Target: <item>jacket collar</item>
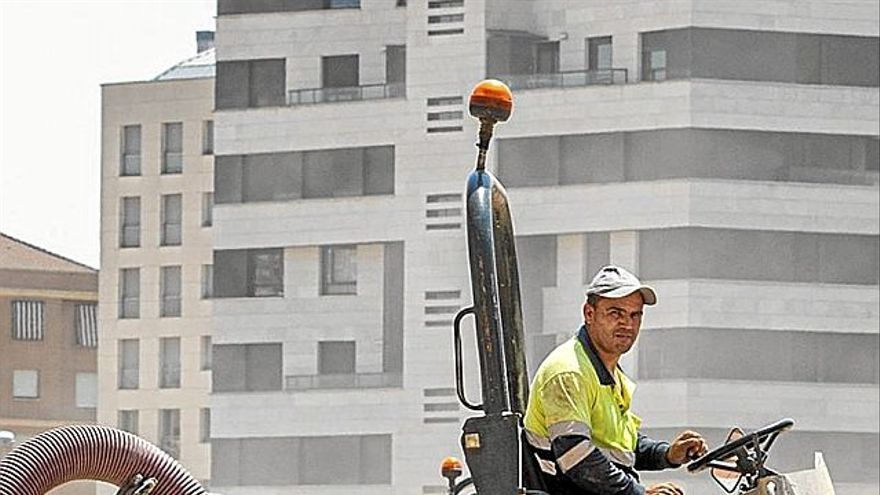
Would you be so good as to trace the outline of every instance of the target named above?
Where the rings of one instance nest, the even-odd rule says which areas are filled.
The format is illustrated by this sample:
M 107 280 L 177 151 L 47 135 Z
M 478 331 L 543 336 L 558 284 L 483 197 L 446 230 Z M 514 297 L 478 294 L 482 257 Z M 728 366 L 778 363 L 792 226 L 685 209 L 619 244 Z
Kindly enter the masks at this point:
M 596 372 L 601 384 L 607 386 L 611 386 L 615 385 L 615 381 L 613 377 L 599 357 L 595 348 L 589 337 L 589 335 L 585 324 L 580 327 L 577 338 L 583 347 L 592 365 Z

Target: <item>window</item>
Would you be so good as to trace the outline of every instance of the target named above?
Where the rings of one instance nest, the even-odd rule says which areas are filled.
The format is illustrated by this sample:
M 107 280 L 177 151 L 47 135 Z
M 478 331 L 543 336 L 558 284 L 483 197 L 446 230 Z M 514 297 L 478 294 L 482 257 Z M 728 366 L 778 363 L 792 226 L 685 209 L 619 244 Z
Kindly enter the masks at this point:
M 137 435 L 139 434 L 139 410 L 119 410 L 117 416 L 117 425 L 119 429 Z
M 359 87 L 359 56 L 355 54 L 322 57 L 322 86 L 324 90 L 324 101 L 343 101 L 356 99 L 360 97 L 359 90 L 354 88 Z
M 160 338 L 160 367 L 159 388 L 180 388 L 180 338 Z
M 614 73 L 611 71 L 613 62 L 612 39 L 611 35 L 603 37 L 588 38 L 588 70 L 592 72 L 591 78 L 594 82 L 601 83 L 608 83 L 613 82 Z
M 203 121 L 202 130 L 202 154 L 207 155 L 212 155 L 214 152 L 214 120 L 207 120 Z
M 709 228 L 672 228 L 659 230 L 639 230 L 639 268 L 641 277 L 648 280 L 685 279 L 707 279 L 769 281 L 775 283 L 808 283 L 860 285 L 877 285 L 880 281 L 880 238 L 876 235 L 840 234 L 825 234 L 777 231 L 755 231 Z
M 357 293 L 357 246 L 328 246 L 322 248 L 321 257 L 322 274 L 321 295 L 353 295 Z
M 222 439 L 212 439 L 212 481 L 219 486 L 243 486 L 256 485 L 275 486 L 318 485 L 348 485 L 353 486 L 390 484 L 392 469 L 392 436 L 387 434 L 370 435 L 349 435 L 329 436 Z
M 122 339 L 118 341 L 118 389 L 137 389 L 139 386 L 139 341 L 135 339 Z
M 643 80 L 694 78 L 751 81 L 771 81 L 804 84 L 818 84 L 867 87 L 877 87 L 880 82 L 880 40 L 876 37 L 829 34 L 689 27 L 640 33 L 643 52 Z M 656 50 L 663 59 L 650 60 Z M 651 77 L 651 70 L 657 77 Z
M 282 346 L 279 342 L 271 344 L 213 345 L 212 380 L 213 392 L 246 391 L 265 391 L 282 389 Z
M 161 268 L 161 276 L 160 280 L 161 290 L 161 306 L 160 317 L 177 317 L 181 316 L 181 266 L 166 266 Z
M 13 398 L 23 398 L 28 399 L 35 398 L 39 398 L 39 370 L 13 370 Z
M 261 250 L 250 253 L 249 265 L 253 268 L 248 272 L 252 275 L 253 296 L 257 297 L 283 295 L 283 269 L 282 254 L 276 250 Z
M 356 343 L 353 341 L 323 341 L 318 343 L 318 374 L 354 374 L 356 370 Z
M 559 41 L 553 42 L 545 42 L 537 43 L 536 48 L 536 74 L 549 74 L 559 72 Z
M 210 442 L 211 422 L 211 410 L 208 408 L 200 408 L 200 443 L 206 443 Z
M 651 49 L 647 55 L 647 66 L 646 79 L 652 81 L 662 81 L 667 78 L 667 74 L 666 70 L 667 66 L 667 54 L 665 49 Z
M 260 297 L 283 296 L 284 290 L 284 275 L 283 250 L 278 247 L 268 249 L 232 250 L 214 251 L 214 267 L 215 275 L 214 297 Z
M 588 69 L 592 71 L 612 68 L 612 36 L 606 36 L 604 37 L 596 37 L 588 39 Z
M 215 88 L 216 94 L 216 105 L 217 109 L 279 106 L 286 105 L 286 78 L 285 59 L 262 59 L 258 60 L 232 61 L 218 62 Z
M 202 202 L 202 226 L 207 227 L 212 226 L 213 222 L 213 218 L 214 196 L 213 192 L 207 192 L 203 193 Z
M 312 10 L 333 9 L 356 8 L 360 8 L 360 0 L 288 0 L 284 1 L 274 0 L 220 0 L 217 4 L 217 15 L 259 13 L 286 12 Z
M 173 246 L 180 245 L 182 241 L 182 194 L 162 195 L 161 212 L 161 245 L 166 246 Z
M 405 96 L 406 66 L 406 45 L 388 45 L 385 52 L 386 58 L 386 84 L 389 85 L 389 96 Z
M 392 194 L 394 190 L 394 148 L 391 146 L 339 149 L 304 153 L 303 164 L 303 197 L 308 198 L 331 197 L 347 197 L 365 195 Z
M 98 348 L 97 315 L 97 304 L 91 303 L 85 303 L 83 304 L 75 304 L 74 308 L 75 320 L 74 326 L 76 334 L 76 344 L 81 347 Z
M 140 230 L 141 204 L 140 197 L 123 197 L 121 202 L 120 229 L 120 247 L 136 247 L 140 246 Z
M 137 176 L 141 174 L 141 125 L 129 125 L 122 128 L 122 133 L 120 175 L 125 176 Z
M 304 198 L 323 198 L 394 194 L 394 146 L 374 146 L 299 152 L 264 153 L 247 155 L 216 156 L 214 198 L 216 204 L 270 201 L 286 201 Z
M 97 373 L 76 373 L 75 378 L 75 397 L 76 407 L 81 408 L 97 408 Z
M 301 441 L 301 449 L 309 454 L 300 458 L 300 472 L 302 484 L 317 485 L 327 485 L 346 484 L 357 485 L 390 484 L 391 435 L 366 435 L 357 436 L 303 437 Z
M 740 380 L 751 383 L 766 381 L 778 382 L 876 384 L 880 383 L 880 361 L 876 360 L 880 337 L 876 334 L 730 328 L 662 328 L 642 334 L 638 356 L 640 379 L 679 379 Z M 679 359 L 681 355 L 693 356 L 685 362 Z
M 212 340 L 211 336 L 202 336 L 200 340 L 200 370 L 204 371 L 212 369 Z
M 201 297 L 204 299 L 210 299 L 213 295 L 213 289 L 214 283 L 213 278 L 213 265 L 207 264 L 202 265 L 201 278 Z
M 177 459 L 180 455 L 180 409 L 159 409 L 159 447 L 172 457 Z
M 44 310 L 44 302 L 32 300 L 16 300 L 11 302 L 12 318 L 12 336 L 14 340 L 33 341 L 38 341 L 43 340 L 45 323 Z
M 125 268 L 120 270 L 119 285 L 119 318 L 139 318 L 139 297 L 140 285 L 139 268 Z
M 180 174 L 183 170 L 183 124 L 180 122 L 164 123 L 162 129 L 162 174 Z

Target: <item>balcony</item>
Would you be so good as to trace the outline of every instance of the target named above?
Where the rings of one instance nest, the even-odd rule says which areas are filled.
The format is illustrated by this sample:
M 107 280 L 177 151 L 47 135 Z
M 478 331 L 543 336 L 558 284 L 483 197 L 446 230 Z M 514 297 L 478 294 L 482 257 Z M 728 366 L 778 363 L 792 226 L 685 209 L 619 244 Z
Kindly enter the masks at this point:
M 628 80 L 628 71 L 624 68 L 603 69 L 568 71 L 549 73 L 503 75 L 495 77 L 507 84 L 511 90 L 521 90 L 547 88 L 576 87 L 598 85 L 626 84 Z
M 291 375 L 285 376 L 285 389 L 291 391 L 345 389 L 360 389 L 402 387 L 402 373 L 352 373 L 350 374 L 328 374 L 306 375 Z
M 288 92 L 288 105 L 293 106 L 340 102 L 395 98 L 402 98 L 406 96 L 406 87 L 404 82 L 397 83 L 375 84 L 346 87 L 330 87 L 292 90 Z

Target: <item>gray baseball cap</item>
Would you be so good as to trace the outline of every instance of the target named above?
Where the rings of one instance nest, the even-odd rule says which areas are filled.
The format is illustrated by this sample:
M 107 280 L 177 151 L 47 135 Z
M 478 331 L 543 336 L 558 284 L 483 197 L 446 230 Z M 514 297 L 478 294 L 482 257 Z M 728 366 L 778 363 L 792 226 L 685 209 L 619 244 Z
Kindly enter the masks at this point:
M 619 266 L 609 265 L 600 269 L 591 282 L 586 291 L 586 296 L 595 295 L 607 298 L 618 298 L 625 297 L 637 291 L 641 292 L 645 305 L 654 305 L 657 301 L 657 297 L 653 288 L 642 284 L 636 276 Z

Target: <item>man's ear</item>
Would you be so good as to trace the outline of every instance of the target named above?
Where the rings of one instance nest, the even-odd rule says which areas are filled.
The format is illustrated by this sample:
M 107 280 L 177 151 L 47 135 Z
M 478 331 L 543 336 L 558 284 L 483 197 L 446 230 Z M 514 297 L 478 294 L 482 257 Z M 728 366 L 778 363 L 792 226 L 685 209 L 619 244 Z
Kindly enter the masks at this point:
M 588 326 L 592 321 L 595 309 L 593 306 L 586 302 L 585 302 L 583 306 L 583 315 L 584 321 Z

